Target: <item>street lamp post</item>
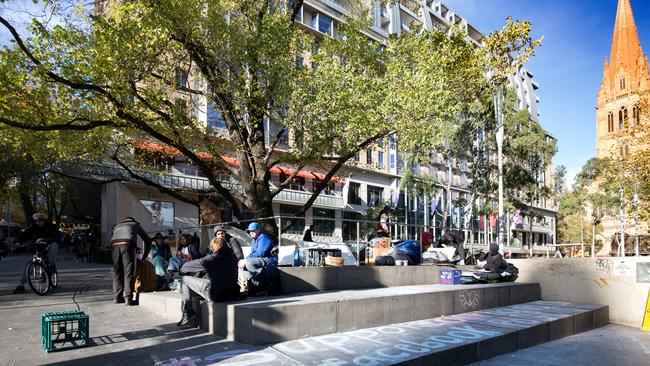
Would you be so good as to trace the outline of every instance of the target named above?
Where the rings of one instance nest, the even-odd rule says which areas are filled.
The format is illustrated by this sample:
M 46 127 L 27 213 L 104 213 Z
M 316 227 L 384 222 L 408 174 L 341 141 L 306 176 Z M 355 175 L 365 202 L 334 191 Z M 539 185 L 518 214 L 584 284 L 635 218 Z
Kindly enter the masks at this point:
M 498 166 L 498 240 L 499 244 L 503 244 L 504 224 L 504 208 L 503 185 L 503 152 L 502 152 L 504 136 L 504 98 L 503 87 L 499 86 L 494 96 L 495 114 L 497 126 L 496 139 L 497 142 Z M 504 245 L 500 245 L 501 248 Z

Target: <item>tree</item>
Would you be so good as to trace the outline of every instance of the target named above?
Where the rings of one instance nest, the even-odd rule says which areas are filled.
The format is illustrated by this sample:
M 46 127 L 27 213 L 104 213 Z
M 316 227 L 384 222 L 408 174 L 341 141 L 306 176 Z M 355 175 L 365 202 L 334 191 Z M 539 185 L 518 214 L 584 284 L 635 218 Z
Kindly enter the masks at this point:
M 556 197 L 560 197 L 565 194 L 566 188 L 566 168 L 564 165 L 560 165 L 555 168 L 554 182 L 553 185 L 554 189 L 554 193 Z
M 197 166 L 209 181 L 212 189 L 195 192 L 214 201 L 226 200 L 237 217 L 273 217 L 272 199 L 291 183 L 301 169 L 316 166 L 327 172 L 322 182 L 296 216 L 300 216 L 311 206 L 326 185 L 357 152 L 371 147 L 378 139 L 399 132 L 402 148 L 412 151 L 439 145 L 450 122 L 487 86 L 483 71 L 489 69 L 498 78 L 532 54 L 536 42 L 529 38 L 530 23 L 507 20 L 506 27 L 486 38 L 486 48 L 477 48 L 467 42 L 461 31 L 419 30 L 398 38 L 390 37 L 383 45 L 365 36 L 367 7 L 358 1 L 358 11 L 336 30 L 336 37 L 318 38 L 294 22 L 296 11 L 280 0 L 252 1 L 135 1 L 108 2 L 95 14 L 83 9 L 72 12 L 54 8 L 61 21 L 52 27 L 34 18 L 29 37 L 23 37 L 3 15 L 0 21 L 13 37 L 13 46 L 5 47 L 0 57 L 0 122 L 9 127 L 45 133 L 70 133 L 70 138 L 86 140 L 91 136 L 108 148 L 100 149 L 138 179 L 178 198 L 198 205 L 198 200 L 161 186 L 130 169 L 140 163 L 131 152 L 137 141 L 153 140 Z M 210 106 L 219 112 L 225 129 L 212 129 L 196 121 L 196 112 Z M 271 170 L 280 165 L 294 166 L 293 173 L 283 181 L 272 185 Z M 278 148 L 287 134 L 291 143 L 285 149 Z M 274 221 L 266 229 L 276 232 Z M 277 132 L 269 137 L 269 125 Z

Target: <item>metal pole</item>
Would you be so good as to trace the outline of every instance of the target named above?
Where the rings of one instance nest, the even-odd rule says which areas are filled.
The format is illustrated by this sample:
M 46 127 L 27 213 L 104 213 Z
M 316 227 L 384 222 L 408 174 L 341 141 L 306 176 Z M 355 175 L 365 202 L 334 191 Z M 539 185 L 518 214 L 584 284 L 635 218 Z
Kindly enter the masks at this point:
M 357 245 L 357 266 L 360 266 L 360 226 L 359 221 L 356 221 L 356 227 Z
M 503 185 L 503 154 L 504 126 L 503 104 L 504 100 L 503 90 L 501 86 L 497 90 L 495 97 L 495 112 L 497 124 L 496 141 L 497 139 L 498 169 L 498 236 L 498 242 L 501 243 L 503 239 L 503 222 L 504 208 Z
M 584 258 L 584 243 L 581 243 L 581 257 Z
M 621 186 L 619 190 L 620 192 L 620 215 L 621 225 L 620 240 L 619 247 L 620 255 L 621 257 L 625 257 L 625 249 L 624 232 L 625 228 L 624 207 L 624 188 Z
M 591 257 L 595 257 L 595 224 L 592 223 L 592 240 L 591 253 Z

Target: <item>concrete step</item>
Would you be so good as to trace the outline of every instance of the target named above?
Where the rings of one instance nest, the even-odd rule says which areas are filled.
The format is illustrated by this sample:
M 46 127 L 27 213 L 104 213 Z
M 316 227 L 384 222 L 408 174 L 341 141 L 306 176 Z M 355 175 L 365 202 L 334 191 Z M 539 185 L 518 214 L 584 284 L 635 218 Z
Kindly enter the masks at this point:
M 231 340 L 252 345 L 269 344 L 312 336 L 335 333 L 456 314 L 541 300 L 540 287 L 534 283 L 503 283 L 486 285 L 433 285 L 403 286 L 373 289 L 307 293 L 261 298 L 251 298 L 244 301 L 229 303 L 202 303 L 202 328 Z M 180 296 L 171 292 L 141 293 L 140 305 L 174 322 L 181 318 Z
M 447 316 L 319 336 L 310 337 L 278 343 L 257 351 L 240 354 L 218 361 L 214 365 L 270 365 L 278 366 L 291 365 L 407 365 L 411 366 L 432 365 L 463 365 L 559 339 L 603 326 L 608 323 L 608 306 L 582 305 L 557 302 L 535 301 L 526 303 Z

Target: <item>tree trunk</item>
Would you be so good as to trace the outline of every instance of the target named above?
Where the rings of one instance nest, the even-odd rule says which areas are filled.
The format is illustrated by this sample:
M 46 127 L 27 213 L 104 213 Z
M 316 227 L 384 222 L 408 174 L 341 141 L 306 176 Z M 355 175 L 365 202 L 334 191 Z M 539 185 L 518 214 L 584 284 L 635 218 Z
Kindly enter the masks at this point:
M 26 223 L 30 222 L 34 213 L 34 206 L 32 200 L 31 188 L 32 186 L 32 176 L 28 173 L 24 173 L 20 175 L 20 181 L 18 185 L 18 190 L 20 199 L 25 217 Z

